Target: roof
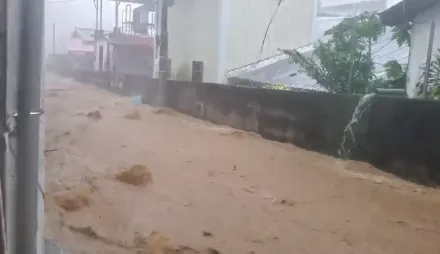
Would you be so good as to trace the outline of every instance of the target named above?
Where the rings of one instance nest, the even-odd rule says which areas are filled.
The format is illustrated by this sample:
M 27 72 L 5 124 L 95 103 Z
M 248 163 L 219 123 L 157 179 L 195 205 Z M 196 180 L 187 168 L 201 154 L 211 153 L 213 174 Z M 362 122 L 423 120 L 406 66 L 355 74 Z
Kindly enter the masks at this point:
M 132 35 L 128 34 L 114 33 L 110 33 L 108 37 L 110 45 L 111 44 L 124 45 L 143 46 L 147 46 L 154 47 L 154 37 L 150 36 Z
M 405 23 L 413 20 L 415 16 L 419 13 L 424 11 L 434 5 L 440 2 L 440 0 L 404 0 L 399 3 L 389 8 L 381 13 L 380 14 L 381 19 L 383 24 L 389 26 L 393 26 Z
M 87 42 L 94 42 L 95 38 L 95 29 L 93 28 L 80 28 L 76 27 L 72 35 L 73 36 L 77 35 L 82 41 Z M 104 32 L 104 36 L 106 36 L 111 32 L 109 31 L 102 31 Z
M 264 60 L 241 67 L 230 71 L 226 73 L 226 77 L 236 77 L 246 79 L 254 80 L 267 83 L 278 84 L 283 84 L 293 89 L 311 90 L 318 91 L 325 91 L 326 89 L 320 85 L 312 78 L 301 72 L 299 64 L 290 63 L 287 55 L 279 53 L 278 54 Z M 392 38 L 392 33 L 390 28 L 385 32 L 372 47 L 373 62 L 375 62 L 376 76 L 381 76 L 385 75 L 385 63 L 391 60 L 395 60 L 403 65 L 408 63 L 409 50 L 408 46 L 399 47 L 397 43 Z M 345 17 L 333 18 L 324 17 L 326 18 L 318 18 L 317 23 L 317 30 L 321 35 L 315 34 L 316 38 L 315 43 L 319 39 L 326 41 L 326 37 L 323 36 L 324 32 L 340 22 Z M 314 43 L 295 49 L 309 59 L 313 56 Z
M 318 13 L 319 16 L 340 16 L 338 17 L 344 16 L 348 17 L 354 14 L 358 14 L 362 13 L 366 11 L 381 11 L 385 9 L 387 4 L 387 0 L 336 0 L 336 2 L 331 2 L 321 1 L 321 5 L 319 6 Z
M 94 37 L 95 29 L 91 28 L 75 28 L 74 32 L 73 32 L 72 36 L 76 35 L 82 40 L 88 42 L 92 42 L 94 41 Z

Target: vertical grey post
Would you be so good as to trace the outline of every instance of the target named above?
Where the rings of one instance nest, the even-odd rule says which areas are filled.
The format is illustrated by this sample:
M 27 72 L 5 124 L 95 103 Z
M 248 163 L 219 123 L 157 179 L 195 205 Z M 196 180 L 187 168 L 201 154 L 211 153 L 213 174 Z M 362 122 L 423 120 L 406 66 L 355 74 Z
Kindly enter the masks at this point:
M 53 23 L 52 32 L 52 54 L 55 55 L 56 49 L 56 25 L 57 24 Z
M 429 73 L 431 62 L 432 53 L 434 37 L 435 33 L 435 22 L 433 22 L 431 23 L 430 32 L 428 46 L 426 62 L 425 67 L 424 79 L 423 92 L 423 98 L 425 98 L 426 99 L 428 95 L 427 90 L 428 89 Z
M 357 42 L 356 33 L 356 22 L 354 19 L 353 21 L 352 34 L 350 41 L 350 64 L 348 73 L 347 90 L 348 93 L 352 93 L 352 84 L 354 69 L 354 57 L 356 53 L 356 46 Z M 353 19 L 357 15 L 356 14 L 355 4 L 353 4 L 352 7 L 353 15 Z
M 12 227 L 15 227 L 14 233 L 9 250 L 11 254 L 40 254 L 43 250 L 43 237 L 41 230 L 42 223 L 39 219 L 39 202 L 42 198 L 42 188 L 38 182 L 40 161 L 39 154 L 40 146 L 39 142 L 41 89 L 42 83 L 42 59 L 44 26 L 44 0 L 14 0 L 18 5 L 18 15 L 19 21 L 17 25 L 19 50 L 18 55 L 17 83 L 18 87 L 17 104 L 18 110 L 14 117 L 16 121 L 16 132 L 17 148 L 15 152 L 17 166 L 16 171 L 16 195 L 15 208 L 16 215 Z
M 119 32 L 119 6 L 120 2 L 119 0 L 115 0 L 115 32 Z
M 95 30 L 98 31 L 99 29 L 99 2 L 101 0 L 93 0 L 96 12 L 95 13 Z
M 103 11 L 102 5 L 103 7 L 103 2 L 104 1 L 100 0 L 99 6 L 99 10 L 100 14 L 99 13 L 100 19 L 100 30 L 104 29 L 103 28 L 102 23 L 103 25 L 103 19 L 102 15 Z
M 168 30 L 167 26 L 168 18 L 168 0 L 160 0 L 159 10 L 160 12 L 160 20 L 159 43 L 159 54 L 158 87 L 158 103 L 160 107 L 165 107 L 167 103 L 166 92 L 167 81 L 168 75 Z
M 0 0 L 0 99 L 0 131 L 5 134 L 6 128 L 6 83 L 7 61 L 6 48 L 7 40 L 6 33 L 7 35 L 6 10 L 6 0 Z M 0 138 L 1 145 L 0 146 L 0 194 L 1 192 L 0 201 L 1 206 L 0 209 L 0 228 L 1 232 L 0 243 L 0 251 L 6 252 L 6 225 L 5 227 L 6 213 L 5 205 L 6 199 L 5 185 L 6 179 L 6 172 L 5 168 L 6 162 L 6 153 L 7 147 L 3 144 L 6 144 L 5 135 Z

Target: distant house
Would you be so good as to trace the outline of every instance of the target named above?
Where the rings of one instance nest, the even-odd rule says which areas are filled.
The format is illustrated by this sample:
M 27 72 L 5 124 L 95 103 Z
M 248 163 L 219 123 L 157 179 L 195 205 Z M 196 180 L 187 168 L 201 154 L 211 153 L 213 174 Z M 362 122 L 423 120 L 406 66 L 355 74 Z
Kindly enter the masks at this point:
M 72 34 L 68 43 L 67 49 L 68 53 L 83 54 L 89 53 L 93 53 L 95 49 L 95 43 L 94 36 L 95 30 L 91 28 L 75 28 L 74 32 Z
M 287 85 L 291 89 L 297 90 L 318 91 L 326 91 L 326 89 L 319 84 L 312 78 L 300 72 L 300 66 L 294 63 L 290 63 L 287 55 L 279 53 L 273 56 L 263 60 L 252 63 L 230 71 L 226 74 L 228 78 L 235 77 L 267 83 Z M 313 36 L 311 43 L 295 49 L 306 57 L 312 57 L 314 48 L 313 44 L 319 40 L 327 40 L 324 36 L 324 32 L 341 22 L 344 18 L 353 16 L 353 13 L 358 14 L 367 11 L 383 11 L 386 7 L 387 1 L 383 0 L 375 1 L 345 0 L 329 0 L 325 5 L 321 4 L 316 18 Z M 392 40 L 392 34 L 389 28 L 372 47 L 373 57 L 376 71 L 375 75 L 379 77 L 385 75 L 384 64 L 391 60 L 396 60 L 402 65 L 407 64 L 408 60 L 409 48 L 406 46 L 399 47 L 396 42 Z M 351 8 L 347 8 L 349 2 Z
M 440 47 L 440 0 L 403 0 L 403 1 L 393 6 L 381 13 L 381 18 L 383 23 L 389 26 L 393 26 L 403 24 L 407 22 L 412 22 L 410 54 L 409 59 L 407 77 L 407 93 L 409 97 L 416 97 L 416 84 L 418 83 L 423 72 L 422 66 L 426 61 L 428 46 L 428 41 L 431 23 L 435 22 L 436 26 L 433 47 L 433 52 L 435 55 Z

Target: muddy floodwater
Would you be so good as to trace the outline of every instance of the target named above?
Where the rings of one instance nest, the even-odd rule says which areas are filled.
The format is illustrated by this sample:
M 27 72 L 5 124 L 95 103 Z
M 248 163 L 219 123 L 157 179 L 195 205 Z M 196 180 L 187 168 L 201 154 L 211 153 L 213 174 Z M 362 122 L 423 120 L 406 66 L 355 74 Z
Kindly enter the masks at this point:
M 145 105 L 134 105 L 131 100 L 92 86 L 77 83 L 68 79 L 52 78 L 48 82 L 45 93 L 46 127 L 46 181 L 45 185 L 46 237 L 54 240 L 71 253 L 134 253 L 167 254 L 171 253 L 282 254 L 308 253 L 315 254 L 344 253 L 380 254 L 440 253 L 440 194 L 438 190 L 413 184 L 381 172 L 365 163 L 344 161 L 293 146 L 263 139 L 259 136 L 206 122 L 166 109 L 160 109 Z

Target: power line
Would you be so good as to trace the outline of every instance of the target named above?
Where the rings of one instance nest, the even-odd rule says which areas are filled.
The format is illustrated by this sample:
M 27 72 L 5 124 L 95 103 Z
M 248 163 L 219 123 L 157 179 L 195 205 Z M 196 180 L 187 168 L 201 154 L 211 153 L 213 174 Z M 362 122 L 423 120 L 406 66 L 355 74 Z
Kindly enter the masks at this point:
M 262 55 L 265 42 L 270 27 L 279 9 L 283 0 L 279 0 L 278 3 L 278 4 L 270 20 L 266 29 L 264 37 L 261 45 L 260 54 L 258 60 L 260 60 L 261 56 Z

